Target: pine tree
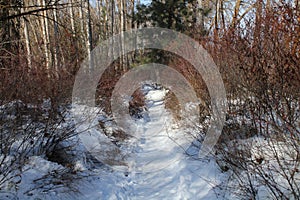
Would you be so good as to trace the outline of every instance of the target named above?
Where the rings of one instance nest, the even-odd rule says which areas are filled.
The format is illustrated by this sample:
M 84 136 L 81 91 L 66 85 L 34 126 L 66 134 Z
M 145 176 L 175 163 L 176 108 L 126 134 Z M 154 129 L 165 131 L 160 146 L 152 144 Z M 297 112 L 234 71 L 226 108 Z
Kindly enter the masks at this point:
M 136 16 L 136 21 L 140 24 L 147 26 L 150 22 L 152 26 L 171 29 L 182 32 L 187 32 L 192 26 L 196 20 L 194 16 L 195 9 L 196 8 L 192 6 L 195 4 L 195 0 L 153 0 L 149 6 L 142 5 L 138 7 L 138 12 Z

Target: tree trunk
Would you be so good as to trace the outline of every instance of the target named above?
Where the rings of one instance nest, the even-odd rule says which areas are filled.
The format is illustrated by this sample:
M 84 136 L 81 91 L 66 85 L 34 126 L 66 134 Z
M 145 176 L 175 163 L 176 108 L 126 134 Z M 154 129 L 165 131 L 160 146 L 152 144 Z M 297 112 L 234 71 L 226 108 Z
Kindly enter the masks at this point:
M 19 51 L 20 51 L 20 47 L 19 43 L 21 34 L 20 33 L 20 18 L 12 19 L 8 19 L 7 17 L 11 15 L 19 15 L 21 11 L 19 8 L 20 8 L 20 2 L 15 2 L 4 0 L 0 0 L 0 18 L 2 19 L 0 22 L 0 48 L 2 55 L 0 59 L 0 68 L 8 68 L 9 66 L 13 66 L 17 60 L 15 56 L 13 55 L 18 55 Z M 4 62 L 1 60 L 3 59 L 7 60 Z M 13 3 L 15 3 L 18 5 L 13 5 Z
M 234 13 L 232 23 L 232 28 L 234 29 L 237 23 L 237 21 L 240 9 L 241 1 L 242 0 L 237 0 L 235 4 Z
M 45 62 L 45 66 L 47 71 L 49 72 L 50 66 L 50 55 L 48 45 L 49 41 L 48 40 L 48 21 L 46 17 L 47 17 L 47 11 L 42 11 L 41 26 L 42 32 L 42 36 L 44 48 Z M 39 0 L 39 5 L 40 3 L 41 7 L 45 7 L 45 0 Z
M 53 5 L 53 18 L 54 34 L 54 46 L 55 44 L 53 56 L 54 60 L 54 67 L 56 71 L 57 73 L 58 71 L 58 64 L 59 66 L 58 59 L 59 48 L 58 35 L 58 29 L 57 18 L 57 14 L 56 5 Z
M 256 14 L 255 23 L 254 38 L 254 42 L 257 46 L 260 42 L 261 26 L 262 11 L 263 7 L 263 0 L 257 0 L 255 7 L 256 5 Z
M 113 0 L 111 0 L 111 36 L 115 35 L 114 34 L 114 30 L 115 16 L 115 1 Z
M 126 71 L 127 69 L 127 55 L 125 55 L 125 49 L 124 36 L 123 31 L 126 31 L 126 14 L 127 14 L 126 10 L 127 8 L 125 3 L 124 0 L 120 0 L 119 2 L 120 18 L 120 25 L 121 31 L 120 29 L 121 34 L 120 49 L 120 66 L 123 71 Z
M 93 61 L 93 58 L 91 57 L 92 45 L 92 31 L 91 20 L 90 9 L 90 5 L 89 0 L 86 0 L 85 5 L 86 11 L 87 9 L 86 16 L 86 35 L 87 33 L 86 44 L 87 54 L 89 61 Z M 93 66 L 92 62 L 90 62 L 89 69 L 91 71 L 93 70 Z
M 198 26 L 201 30 L 201 33 L 204 29 L 204 20 L 203 11 L 204 7 L 203 4 L 203 0 L 197 0 L 197 7 L 196 7 L 198 11 L 197 12 L 196 22 L 197 28 Z
M 84 3 L 83 1 L 85 0 L 80 0 L 79 16 L 80 20 L 80 36 L 83 44 L 85 44 L 86 40 L 85 32 L 84 29 L 85 29 L 84 26 L 84 14 L 83 16 L 84 8 Z
M 111 33 L 110 31 L 110 36 L 113 36 L 115 32 L 114 26 L 115 24 L 115 1 L 113 0 L 111 0 L 110 9 L 111 9 L 110 11 L 111 17 L 110 15 L 110 20 L 111 26 L 110 24 L 111 28 L 110 26 Z M 113 45 L 114 47 L 114 42 L 112 39 L 112 42 L 110 52 L 110 56 L 113 57 L 114 55 L 114 50 Z M 118 70 L 118 66 L 116 64 L 115 68 L 116 72 Z
M 27 64 L 30 71 L 32 69 L 31 52 L 30 45 L 30 41 L 28 29 L 27 19 L 24 16 L 22 22 L 23 26 L 21 27 L 23 27 L 25 43 L 26 52 L 27 60 Z M 23 8 L 20 10 L 23 12 L 25 12 L 25 9 Z M 25 2 L 24 3 L 25 5 Z
M 73 4 L 73 0 L 70 0 L 69 12 L 70 16 L 70 20 L 72 35 L 74 37 L 76 37 L 75 25 L 74 21 L 74 17 Z
M 225 25 L 226 27 L 225 22 L 224 10 L 225 12 L 224 7 L 224 0 L 220 0 L 220 12 L 222 23 L 222 29 L 225 30 Z
M 108 38 L 110 34 L 109 35 L 110 30 L 109 19 L 109 12 L 110 14 L 109 9 L 110 11 L 109 7 L 110 7 L 108 0 L 105 0 L 106 11 L 105 14 L 104 18 L 105 28 L 106 29 L 105 32 L 105 39 L 106 39 Z
M 102 16 L 103 18 L 102 14 L 103 10 L 102 6 L 103 8 L 103 4 L 102 0 L 97 0 L 96 8 L 97 10 L 98 15 L 96 16 L 98 16 L 97 19 L 100 23 L 100 27 L 102 27 L 97 30 L 99 31 L 98 34 L 99 42 L 101 42 L 103 38 L 103 33 L 105 32 L 105 28 L 101 28 L 104 27 L 105 27 L 105 21 L 104 24 L 102 20 L 103 20 Z
M 219 0 L 216 0 L 215 15 L 214 21 L 215 27 L 216 32 L 218 32 L 219 26 L 219 17 L 220 19 L 219 15 L 220 11 Z

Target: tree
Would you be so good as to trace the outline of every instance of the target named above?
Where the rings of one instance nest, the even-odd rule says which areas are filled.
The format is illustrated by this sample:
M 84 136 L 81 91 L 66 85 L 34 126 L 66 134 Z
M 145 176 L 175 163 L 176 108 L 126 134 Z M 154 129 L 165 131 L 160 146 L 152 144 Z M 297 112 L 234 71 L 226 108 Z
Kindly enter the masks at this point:
M 49 46 L 49 32 L 47 11 L 45 8 L 42 12 L 42 17 L 40 18 L 41 22 L 42 36 L 43 40 L 44 50 L 45 62 L 46 70 L 49 71 L 51 63 L 50 64 L 51 60 Z M 38 0 L 40 6 L 41 4 L 41 7 L 46 7 L 46 3 L 45 0 Z
M 20 28 L 21 22 L 20 18 L 18 18 L 12 19 L 14 18 L 7 19 L 8 16 L 13 15 L 19 15 L 21 11 L 20 8 L 20 4 L 21 2 L 14 0 L 10 1 L 2 0 L 0 2 L 0 47 L 1 55 L 5 58 L 9 57 L 9 60 L 2 60 L 2 58 L 0 58 L 1 63 L 0 66 L 2 68 L 9 68 L 7 67 L 14 64 L 11 62 L 16 62 L 17 58 L 14 56 L 19 54 L 18 53 L 20 49 L 19 42 L 21 35 Z M 6 19 L 8 20 L 3 20 Z
M 26 45 L 27 60 L 28 68 L 31 69 L 32 69 L 31 52 L 30 41 L 28 27 L 28 20 L 24 17 L 23 16 L 22 22 L 24 31 L 25 47 Z M 25 12 L 25 9 L 23 8 L 20 10 L 23 12 Z M 25 5 L 25 2 L 24 3 Z
M 191 28 L 195 21 L 194 16 L 194 11 L 193 4 L 196 1 L 188 0 L 169 0 L 165 1 L 157 0 L 153 0 L 149 6 L 143 5 L 138 6 L 138 12 L 136 15 L 136 20 L 138 24 L 142 24 L 146 27 L 150 22 L 152 26 L 155 26 L 171 29 L 182 32 L 187 32 Z

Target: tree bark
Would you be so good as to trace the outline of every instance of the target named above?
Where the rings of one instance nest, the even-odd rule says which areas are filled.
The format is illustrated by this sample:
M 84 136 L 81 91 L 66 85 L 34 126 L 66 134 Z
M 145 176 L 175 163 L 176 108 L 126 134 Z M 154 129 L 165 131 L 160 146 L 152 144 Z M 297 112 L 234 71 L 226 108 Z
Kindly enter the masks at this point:
M 74 21 L 74 17 L 73 4 L 73 0 L 70 0 L 70 4 L 69 9 L 70 20 L 72 35 L 74 37 L 76 37 L 75 25 Z
M 48 23 L 46 10 L 42 11 L 42 16 L 40 20 L 41 22 L 42 36 L 44 48 L 45 62 L 45 66 L 47 71 L 49 72 L 50 66 L 50 55 L 48 45 L 49 41 L 48 40 Z M 45 0 L 39 0 L 39 6 L 40 4 L 42 8 L 45 8 Z
M 85 6 L 84 1 L 86 0 L 80 0 L 79 16 L 80 20 L 80 36 L 83 43 L 84 45 L 86 41 L 86 40 L 84 24 L 84 18 L 85 18 L 83 14 L 84 12 L 84 4 Z
M 27 59 L 27 64 L 30 71 L 32 68 L 31 54 L 30 41 L 28 29 L 28 26 L 27 21 L 25 17 L 24 16 L 22 22 L 23 26 L 23 30 L 24 34 L 25 44 Z M 23 8 L 20 10 L 23 12 L 26 10 Z
M 57 73 L 59 69 L 58 68 L 59 64 L 58 57 L 59 50 L 58 33 L 57 14 L 56 5 L 53 5 L 53 20 L 54 36 L 54 44 L 55 46 L 53 50 L 54 50 L 53 56 L 54 60 L 54 67 Z
M 92 29 L 91 22 L 90 5 L 89 0 L 86 0 L 85 3 L 86 11 L 87 9 L 86 16 L 86 34 L 87 36 L 86 41 L 86 45 L 87 53 L 89 61 L 92 61 L 91 54 L 92 48 Z M 90 70 L 93 70 L 93 66 L 92 62 L 91 62 L 89 66 Z
M 215 10 L 215 16 L 214 21 L 216 33 L 218 31 L 219 27 L 219 20 L 220 16 L 219 18 L 220 8 L 219 3 L 220 5 L 219 1 L 221 0 L 216 0 L 215 5 L 216 3 Z
M 127 55 L 125 55 L 125 49 L 124 36 L 123 31 L 126 31 L 126 14 L 127 14 L 126 10 L 127 8 L 125 3 L 124 0 L 120 0 L 119 2 L 120 20 L 120 32 L 121 36 L 120 47 L 120 66 L 123 71 L 126 71 L 127 69 Z

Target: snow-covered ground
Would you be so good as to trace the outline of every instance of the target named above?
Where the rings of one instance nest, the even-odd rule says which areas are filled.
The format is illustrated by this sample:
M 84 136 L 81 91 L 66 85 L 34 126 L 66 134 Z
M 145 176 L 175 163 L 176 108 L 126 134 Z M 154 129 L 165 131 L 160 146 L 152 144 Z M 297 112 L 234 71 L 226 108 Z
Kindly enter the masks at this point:
M 199 133 L 192 129 L 187 131 L 187 125 L 174 120 L 172 114 L 165 109 L 164 100 L 167 91 L 162 88 L 148 86 L 142 88 L 146 98 L 146 108 L 141 119 L 128 119 L 127 123 L 131 125 L 132 129 L 125 140 L 116 142 L 111 135 L 117 128 L 116 124 L 98 108 L 90 108 L 78 105 L 74 106 L 73 114 L 68 113 L 63 123 L 57 126 L 57 131 L 76 123 L 76 131 L 80 134 L 64 141 L 66 146 L 72 146 L 72 151 L 68 156 L 72 155 L 71 159 L 66 159 L 70 164 L 61 165 L 53 161 L 42 152 L 36 151 L 34 147 L 19 168 L 11 172 L 13 174 L 12 179 L 6 182 L 5 191 L 0 189 L 0 199 L 27 199 L 31 200 L 42 199 L 85 199 L 92 200 L 107 199 L 111 200 L 120 199 L 202 199 L 206 200 L 223 199 L 249 199 L 249 191 L 243 186 L 249 186 L 247 181 L 251 181 L 256 199 L 272 198 L 270 187 L 274 183 L 287 195 L 288 199 L 293 199 L 289 188 L 281 189 L 288 185 L 289 175 L 293 178 L 292 187 L 296 188 L 294 193 L 298 192 L 300 164 L 295 158 L 298 151 L 296 144 L 259 137 L 241 138 L 230 141 L 226 150 L 234 154 L 239 150 L 245 151 L 244 161 L 237 160 L 238 163 L 230 163 L 235 166 L 221 172 L 222 165 L 227 163 L 215 156 L 208 156 L 204 159 L 200 159 L 194 155 L 198 155 L 200 143 L 193 138 Z M 105 121 L 106 134 L 99 125 L 99 121 Z M 13 159 L 13 154 L 5 159 L 1 166 Z M 37 136 L 45 130 L 38 125 Z M 247 170 L 240 170 L 238 165 L 247 165 Z M 269 189 L 265 184 L 265 178 L 269 179 Z M 5 117 L 14 119 L 14 113 Z M 187 121 L 191 121 L 192 116 L 187 115 Z M 15 144 L 21 143 L 16 139 Z M 233 148 L 229 145 L 238 145 Z M 0 175 L 0 180 L 4 176 Z
M 121 178 L 119 184 L 123 191 L 116 195 L 120 199 L 140 199 L 144 198 L 151 199 L 215 199 L 215 195 L 213 189 L 218 182 L 217 178 L 219 174 L 216 165 L 213 161 L 189 159 L 184 152 L 188 149 L 189 140 L 186 139 L 186 135 L 181 132 L 179 128 L 172 128 L 172 115 L 166 111 L 163 103 L 163 99 L 165 94 L 165 90 L 150 90 L 146 96 L 149 115 L 146 119 L 136 121 L 137 131 L 134 137 L 129 140 L 129 147 L 122 150 L 129 152 L 130 156 L 127 160 L 128 164 L 128 173 L 125 172 L 126 176 Z
M 121 166 L 115 165 L 112 161 L 110 166 L 104 165 L 94 169 L 87 169 L 85 165 L 84 161 L 78 161 L 77 171 L 70 177 L 64 167 L 55 163 L 48 161 L 40 156 L 31 157 L 23 168 L 23 172 L 21 176 L 22 181 L 15 190 L 17 195 L 12 196 L 22 199 L 116 199 L 217 199 L 214 189 L 219 183 L 219 179 L 221 174 L 214 159 L 197 160 L 186 155 L 187 151 L 197 150 L 190 147 L 191 138 L 188 138 L 179 127 L 174 126 L 173 116 L 165 109 L 163 100 L 166 93 L 165 89 L 154 89 L 148 88 L 146 99 L 148 112 L 143 119 L 132 120 L 130 123 L 134 124 L 136 130 L 129 139 L 122 143 L 118 150 L 121 155 L 125 155 L 125 159 L 122 160 Z M 115 151 L 116 146 L 112 147 L 107 136 L 104 135 L 99 128 L 93 126 L 81 124 L 81 127 L 87 127 L 89 142 L 100 143 L 97 150 L 101 155 L 102 152 Z M 105 153 L 97 158 L 105 163 Z M 12 194 L 2 193 L 1 199 Z M 65 181 L 60 181 L 59 177 L 66 176 Z M 57 185 L 51 181 L 57 179 Z M 40 186 L 37 185 L 40 179 Z M 84 128 L 80 131 L 85 132 Z M 58 175 L 52 174 L 56 172 Z

